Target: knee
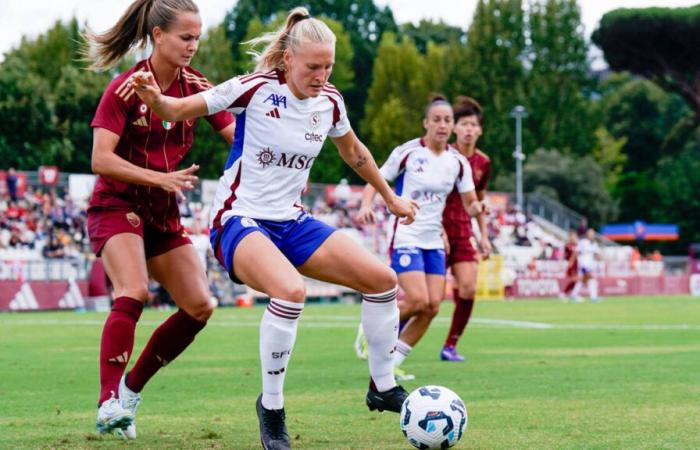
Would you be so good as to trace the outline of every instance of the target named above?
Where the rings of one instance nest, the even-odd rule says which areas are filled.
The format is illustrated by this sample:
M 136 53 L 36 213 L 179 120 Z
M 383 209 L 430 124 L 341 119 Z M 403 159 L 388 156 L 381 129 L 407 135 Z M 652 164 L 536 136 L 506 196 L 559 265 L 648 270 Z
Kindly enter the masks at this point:
M 215 304 L 210 297 L 206 297 L 206 299 L 203 298 L 187 308 L 183 308 L 191 317 L 200 322 L 207 322 L 212 315 L 215 308 Z
M 465 299 L 473 299 L 475 295 L 476 287 L 474 283 L 458 283 L 458 290 L 460 298 Z
M 426 306 L 422 312 L 423 315 L 431 319 L 432 320 L 438 313 L 440 304 L 438 303 L 431 303 Z
M 382 266 L 381 269 L 376 272 L 372 278 L 372 284 L 371 288 L 366 292 L 371 293 L 380 293 L 389 291 L 393 289 L 397 286 L 398 282 L 396 273 L 390 267 L 386 266 Z
M 272 297 L 279 298 L 279 299 L 293 302 L 297 303 L 301 303 L 305 301 L 306 293 L 305 284 L 304 286 L 303 280 L 300 279 L 296 282 L 291 283 L 275 291 L 270 293 Z
M 126 297 L 143 302 L 147 302 L 149 298 L 149 292 L 147 283 L 141 283 L 128 286 L 126 286 L 121 289 L 115 290 L 114 293 L 115 298 Z
M 422 314 L 426 313 L 430 306 L 429 301 L 425 298 L 414 298 L 409 300 L 410 306 L 410 310 L 413 315 Z

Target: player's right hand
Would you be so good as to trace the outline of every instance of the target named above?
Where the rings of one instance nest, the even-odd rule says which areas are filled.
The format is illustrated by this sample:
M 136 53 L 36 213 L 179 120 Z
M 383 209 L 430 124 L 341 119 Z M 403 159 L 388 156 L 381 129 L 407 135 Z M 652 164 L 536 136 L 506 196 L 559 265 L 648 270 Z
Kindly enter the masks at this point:
M 356 217 L 357 222 L 363 225 L 372 224 L 376 222 L 376 218 L 371 206 L 366 206 L 362 205 Z
M 416 214 L 419 207 L 418 203 L 413 200 L 409 201 L 403 198 L 394 195 L 392 199 L 386 202 L 387 206 L 391 213 L 402 219 L 400 223 L 404 225 L 410 225 L 415 219 Z
M 158 103 L 161 96 L 161 91 L 154 77 L 153 73 L 144 71 L 137 71 L 130 76 L 129 80 L 129 84 L 133 87 L 135 92 L 143 102 L 147 104 L 151 108 Z
M 193 190 L 199 178 L 194 173 L 199 170 L 199 166 L 193 163 L 189 168 L 163 174 L 159 183 L 162 189 L 168 192 L 173 192 L 180 198 L 184 197 L 183 191 Z

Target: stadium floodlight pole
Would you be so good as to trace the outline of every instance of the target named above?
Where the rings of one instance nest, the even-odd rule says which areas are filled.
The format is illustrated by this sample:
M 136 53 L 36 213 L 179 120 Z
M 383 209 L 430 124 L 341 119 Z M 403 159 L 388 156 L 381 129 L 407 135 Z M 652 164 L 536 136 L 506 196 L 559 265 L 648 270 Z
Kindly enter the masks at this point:
M 516 139 L 515 152 L 512 154 L 516 161 L 516 202 L 520 210 L 523 211 L 523 191 L 522 168 L 522 161 L 526 158 L 522 150 L 522 118 L 527 117 L 528 115 L 525 107 L 521 105 L 517 105 L 510 114 L 510 116 L 515 118 L 516 124 Z

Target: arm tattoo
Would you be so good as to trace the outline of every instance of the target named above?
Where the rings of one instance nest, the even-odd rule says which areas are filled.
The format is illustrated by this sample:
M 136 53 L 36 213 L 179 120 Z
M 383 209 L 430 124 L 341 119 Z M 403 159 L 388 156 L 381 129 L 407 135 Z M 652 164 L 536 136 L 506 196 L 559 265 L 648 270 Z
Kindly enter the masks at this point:
M 367 157 L 365 156 L 360 156 L 358 159 L 358 160 L 355 165 L 355 169 L 359 169 L 360 168 L 367 163 Z

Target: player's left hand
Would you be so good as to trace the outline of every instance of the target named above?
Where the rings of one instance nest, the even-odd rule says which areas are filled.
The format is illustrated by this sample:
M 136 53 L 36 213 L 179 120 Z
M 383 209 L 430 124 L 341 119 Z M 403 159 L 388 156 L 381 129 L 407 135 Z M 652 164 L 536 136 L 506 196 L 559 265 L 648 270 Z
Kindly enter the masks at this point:
M 485 260 L 489 259 L 490 256 L 492 252 L 492 246 L 488 238 L 489 237 L 482 237 L 481 239 L 480 246 L 482 259 Z
M 415 220 L 415 216 L 419 207 L 418 203 L 412 200 L 407 200 L 394 195 L 390 200 L 386 202 L 389 211 L 401 219 L 400 223 L 404 225 L 409 225 Z

